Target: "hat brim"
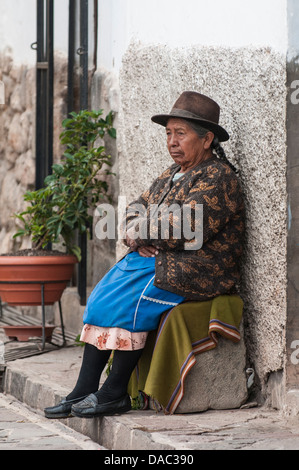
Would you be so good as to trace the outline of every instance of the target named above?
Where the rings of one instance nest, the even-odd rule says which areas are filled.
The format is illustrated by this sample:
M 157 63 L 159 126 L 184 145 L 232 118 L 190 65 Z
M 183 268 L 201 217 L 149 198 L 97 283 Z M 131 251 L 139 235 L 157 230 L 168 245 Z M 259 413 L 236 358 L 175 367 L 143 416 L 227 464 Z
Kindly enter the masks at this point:
M 229 140 L 230 136 L 224 128 L 217 124 L 213 122 L 200 118 L 193 117 L 191 118 L 183 116 L 179 113 L 174 113 L 170 114 L 164 114 L 156 115 L 152 116 L 151 120 L 156 123 L 166 127 L 167 123 L 170 118 L 178 118 L 183 119 L 188 121 L 192 121 L 202 125 L 205 129 L 209 130 L 215 134 L 218 138 L 220 142 L 224 142 Z

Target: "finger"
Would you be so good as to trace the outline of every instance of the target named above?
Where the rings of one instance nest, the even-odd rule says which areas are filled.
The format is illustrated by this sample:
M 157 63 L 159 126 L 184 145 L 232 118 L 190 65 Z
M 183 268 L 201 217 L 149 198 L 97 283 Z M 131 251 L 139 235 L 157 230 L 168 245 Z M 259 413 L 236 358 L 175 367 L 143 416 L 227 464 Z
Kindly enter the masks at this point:
M 157 255 L 159 254 L 159 250 L 154 246 L 150 245 L 152 246 L 149 246 L 147 247 L 153 255 Z
M 142 247 L 138 249 L 139 254 L 144 257 L 153 257 L 155 256 L 153 252 L 150 248 L 151 247 L 145 246 L 147 247 Z

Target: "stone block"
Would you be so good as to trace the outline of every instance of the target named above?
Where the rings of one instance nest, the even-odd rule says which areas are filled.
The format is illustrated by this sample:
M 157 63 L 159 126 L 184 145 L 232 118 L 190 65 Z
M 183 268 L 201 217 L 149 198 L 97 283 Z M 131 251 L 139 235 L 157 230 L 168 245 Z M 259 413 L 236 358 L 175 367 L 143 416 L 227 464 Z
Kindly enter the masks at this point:
M 292 389 L 287 391 L 286 396 L 286 401 L 284 409 L 285 414 L 289 416 L 292 416 L 297 418 L 299 415 L 299 390 L 297 389 Z
M 185 381 L 184 395 L 175 413 L 188 413 L 205 411 L 209 409 L 213 409 L 218 410 L 239 408 L 247 400 L 246 357 L 246 351 L 243 337 L 239 343 L 234 343 L 227 339 L 219 336 L 219 342 L 215 349 L 205 352 L 196 356 L 196 363 L 189 373 Z
M 11 96 L 10 103 L 12 109 L 17 112 L 22 112 L 24 108 L 22 96 L 22 90 L 21 85 L 16 85 L 16 86 Z
M 23 114 L 16 113 L 13 118 L 10 125 L 8 137 L 8 142 L 12 149 L 19 154 L 26 153 L 31 146 L 32 142 L 31 141 L 31 134 L 30 130 L 32 117 L 30 112 L 25 111 Z
M 17 181 L 22 183 L 23 186 L 27 186 L 34 185 L 35 181 L 35 161 L 32 154 L 32 150 L 30 149 L 24 154 L 20 155 L 16 162 L 15 167 L 15 177 Z

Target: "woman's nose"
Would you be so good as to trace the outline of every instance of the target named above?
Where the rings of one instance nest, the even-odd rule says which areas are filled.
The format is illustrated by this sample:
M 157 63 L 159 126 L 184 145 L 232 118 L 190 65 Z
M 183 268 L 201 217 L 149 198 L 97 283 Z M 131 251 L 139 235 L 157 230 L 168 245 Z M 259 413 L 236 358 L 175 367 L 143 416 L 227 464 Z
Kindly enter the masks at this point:
M 174 147 L 172 146 L 177 146 L 177 139 L 175 135 L 171 135 L 170 137 L 169 135 L 168 142 L 169 146 Z

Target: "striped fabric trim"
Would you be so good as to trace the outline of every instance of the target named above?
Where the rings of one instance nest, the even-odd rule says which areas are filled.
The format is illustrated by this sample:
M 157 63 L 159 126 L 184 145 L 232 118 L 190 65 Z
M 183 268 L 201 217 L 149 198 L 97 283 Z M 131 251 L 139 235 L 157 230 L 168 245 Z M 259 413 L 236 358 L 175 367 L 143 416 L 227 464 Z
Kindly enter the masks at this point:
M 241 337 L 239 330 L 231 325 L 222 322 L 214 319 L 209 322 L 209 334 L 216 332 L 235 342 L 236 342 L 240 341 Z M 218 342 L 217 339 L 216 342 Z
M 186 377 L 191 369 L 195 364 L 196 360 L 193 354 L 191 353 L 186 360 L 181 369 L 181 379 L 178 384 L 173 393 L 168 404 L 165 409 L 165 412 L 170 414 L 174 413 L 175 410 L 178 406 L 183 397 L 184 393 L 184 382 Z
M 157 333 L 156 342 L 157 343 L 161 334 L 163 330 L 167 320 L 172 311 L 172 309 L 164 313 L 161 318 L 160 325 Z
M 165 413 L 173 414 L 178 406 L 184 395 L 184 383 L 187 376 L 191 369 L 196 364 L 196 355 L 203 352 L 214 349 L 218 345 L 217 333 L 218 333 L 236 343 L 242 338 L 237 328 L 217 320 L 211 320 L 209 323 L 209 336 L 192 344 L 192 350 L 186 359 L 180 370 L 180 379 L 165 409 Z M 163 321 L 157 337 L 157 341 L 166 322 L 168 315 L 172 312 L 168 312 Z

